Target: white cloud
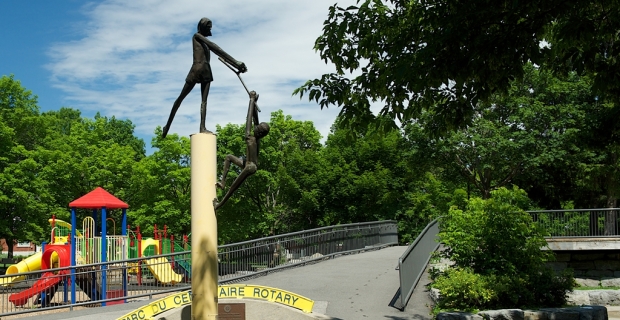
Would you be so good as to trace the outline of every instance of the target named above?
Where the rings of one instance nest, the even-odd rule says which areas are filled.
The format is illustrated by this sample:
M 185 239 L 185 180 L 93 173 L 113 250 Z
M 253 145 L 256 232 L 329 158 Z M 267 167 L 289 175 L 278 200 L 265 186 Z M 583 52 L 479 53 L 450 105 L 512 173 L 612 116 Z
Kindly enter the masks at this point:
M 297 120 L 311 120 L 325 138 L 339 110 L 334 107 L 322 110 L 318 105 L 291 95 L 293 90 L 308 80 L 331 71 L 313 50 L 314 41 L 320 34 L 332 0 L 301 1 L 297 0 L 260 0 L 199 1 L 195 0 L 171 1 L 140 1 L 108 0 L 83 8 L 89 22 L 83 28 L 83 35 L 76 41 L 55 44 L 51 49 L 52 63 L 48 66 L 51 71 L 53 84 L 64 91 L 69 105 L 87 111 L 99 111 L 104 115 L 130 118 L 136 125 L 137 134 L 151 136 L 155 126 L 165 124 L 173 102 L 180 92 L 192 61 L 191 38 L 201 17 L 206 16 L 213 21 L 212 40 L 234 57 L 248 65 L 249 73 L 241 74 L 249 89 L 259 92 L 262 120 L 267 120 L 271 112 L 280 109 Z M 215 130 L 215 124 L 244 123 L 248 97 L 236 76 L 212 55 L 214 79 L 208 101 L 207 129 Z M 198 84 L 183 103 L 170 130 L 185 136 L 198 131 L 200 99 L 200 89 Z M 355 0 L 344 0 L 351 3 Z

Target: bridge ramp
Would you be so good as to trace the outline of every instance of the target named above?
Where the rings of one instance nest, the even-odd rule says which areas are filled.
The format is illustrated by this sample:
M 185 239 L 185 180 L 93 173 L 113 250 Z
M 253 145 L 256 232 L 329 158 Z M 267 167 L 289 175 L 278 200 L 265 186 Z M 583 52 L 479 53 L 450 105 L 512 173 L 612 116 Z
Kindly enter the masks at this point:
M 399 287 L 398 259 L 408 247 L 398 246 L 378 250 L 338 257 L 315 264 L 274 273 L 261 277 L 245 281 L 247 283 L 275 287 L 300 294 L 316 301 L 325 301 L 327 305 L 326 310 L 317 311 L 329 316 L 341 319 L 413 319 L 418 320 L 431 319 L 430 308 L 426 307 L 427 303 L 415 303 L 403 312 L 387 305 Z M 426 292 L 413 295 L 410 301 L 424 299 L 430 300 Z

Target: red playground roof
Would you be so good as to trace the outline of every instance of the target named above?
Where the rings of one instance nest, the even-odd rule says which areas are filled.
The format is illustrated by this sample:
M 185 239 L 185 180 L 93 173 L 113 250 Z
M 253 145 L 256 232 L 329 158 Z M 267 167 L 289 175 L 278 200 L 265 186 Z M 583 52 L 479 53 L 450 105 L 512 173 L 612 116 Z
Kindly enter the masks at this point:
M 81 208 L 86 209 L 98 209 L 104 207 L 108 209 L 129 208 L 128 204 L 120 200 L 102 188 L 98 186 L 96 189 L 85 195 L 76 200 L 72 201 L 69 205 L 69 207 Z

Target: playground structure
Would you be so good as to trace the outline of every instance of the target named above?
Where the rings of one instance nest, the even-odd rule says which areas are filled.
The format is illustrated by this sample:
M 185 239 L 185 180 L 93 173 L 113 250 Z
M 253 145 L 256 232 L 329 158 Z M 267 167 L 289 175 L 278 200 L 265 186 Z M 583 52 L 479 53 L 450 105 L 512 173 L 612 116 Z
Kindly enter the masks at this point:
M 181 251 L 188 251 L 192 248 L 189 244 L 189 236 L 183 236 L 183 243 L 175 242 L 173 234 L 168 237 L 166 225 L 163 230 L 158 230 L 156 224 L 154 227 L 154 238 L 143 239 L 138 225 L 135 233 L 131 233 L 132 237 L 130 243 L 129 258 L 139 258 L 156 255 L 170 254 Z M 184 260 L 174 260 L 174 256 L 170 256 L 170 261 L 165 257 L 159 257 L 148 259 L 143 261 L 154 278 L 161 283 L 166 284 L 173 284 L 180 283 L 184 277 L 191 278 L 191 263 Z M 143 273 L 140 264 L 143 262 L 136 262 L 131 270 L 136 270 L 137 274 L 137 283 L 142 286 L 143 278 Z M 176 273 L 173 269 L 179 269 L 183 271 L 183 274 Z
M 0 278 L 0 287 L 23 287 L 29 274 L 43 269 L 34 283 L 25 289 L 11 294 L 8 300 L 15 306 L 33 305 L 48 306 L 59 288 L 63 287 L 65 303 L 78 301 L 77 296 L 80 289 L 90 301 L 95 301 L 126 297 L 130 286 L 152 285 L 153 281 L 166 285 L 174 285 L 183 281 L 189 281 L 191 274 L 191 264 L 183 259 L 156 257 L 149 259 L 142 258 L 157 255 L 174 253 L 175 249 L 182 251 L 189 251 L 189 236 L 183 236 L 183 242 L 175 243 L 173 235 L 168 236 L 167 227 L 159 231 L 155 225 L 154 238 L 142 238 L 139 227 L 133 232 L 127 224 L 126 210 L 129 206 L 99 187 L 90 193 L 70 203 L 71 211 L 71 223 L 53 218 L 49 220 L 51 227 L 50 244 L 43 244 L 42 251 L 11 266 L 7 269 L 5 277 Z M 81 231 L 76 228 L 76 212 L 77 208 L 92 209 L 92 216 L 83 219 Z M 115 220 L 106 216 L 110 209 L 122 209 L 121 235 L 116 234 L 117 229 Z M 119 299 L 114 301 L 102 302 L 102 305 L 123 303 L 126 299 Z M 130 258 L 139 258 L 132 262 Z M 100 216 L 101 223 L 97 225 Z

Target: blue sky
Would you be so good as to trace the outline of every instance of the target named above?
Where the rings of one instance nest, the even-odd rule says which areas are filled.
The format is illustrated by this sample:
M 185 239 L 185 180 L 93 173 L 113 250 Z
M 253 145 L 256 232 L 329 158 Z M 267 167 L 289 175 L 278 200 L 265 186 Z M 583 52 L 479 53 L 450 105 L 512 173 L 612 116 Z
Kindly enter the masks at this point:
M 199 19 L 205 16 L 213 21 L 212 40 L 235 58 L 246 63 L 249 71 L 242 76 L 248 88 L 260 93 L 261 120 L 267 121 L 271 112 L 280 109 L 297 120 L 311 120 L 325 138 L 339 110 L 334 107 L 322 111 L 318 105 L 291 95 L 292 91 L 306 81 L 332 71 L 313 49 L 314 41 L 319 34 L 333 0 L 302 1 L 298 0 L 230 0 L 224 1 L 168 0 L 106 0 L 95 2 L 71 0 L 43 1 L 2 0 L 0 8 L 0 75 L 12 75 L 39 97 L 39 105 L 43 111 L 58 109 L 63 106 L 80 109 L 85 116 L 93 116 L 97 111 L 104 115 L 130 119 L 136 126 L 136 133 L 149 145 L 155 126 L 164 125 L 173 102 L 179 94 L 192 61 L 191 39 Z M 215 124 L 244 123 L 248 97 L 236 76 L 212 56 L 214 79 L 208 101 L 207 128 L 215 131 Z M 198 131 L 200 95 L 197 85 L 178 111 L 170 131 L 186 136 Z M 355 0 L 343 0 L 338 3 L 343 6 L 353 4 Z

